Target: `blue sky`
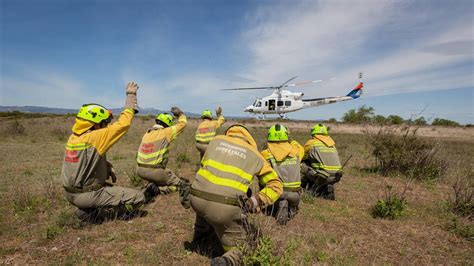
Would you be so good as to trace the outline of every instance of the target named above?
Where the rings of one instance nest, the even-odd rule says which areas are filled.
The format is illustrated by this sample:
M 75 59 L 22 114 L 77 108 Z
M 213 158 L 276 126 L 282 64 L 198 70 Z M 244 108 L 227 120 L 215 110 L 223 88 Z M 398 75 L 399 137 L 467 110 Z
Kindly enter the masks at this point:
M 222 104 L 225 114 L 244 115 L 242 109 L 253 102 L 255 97 L 264 96 L 270 92 L 222 92 L 222 88 L 276 85 L 295 75 L 299 75 L 299 80 L 320 79 L 329 81 L 297 89 L 309 97 L 345 95 L 357 82 L 357 72 L 364 71 L 365 93 L 359 100 L 305 110 L 291 114 L 290 118 L 315 119 L 340 118 L 346 110 L 366 104 L 374 107 L 377 113 L 401 115 L 406 118 L 427 106 L 424 116 L 449 118 L 464 123 L 474 123 L 474 11 L 473 2 L 468 0 L 448 1 L 435 0 L 403 1 L 363 0 L 325 1 L 221 1 L 217 0 L 197 1 L 118 1 L 2 0 L 0 12 L 0 105 L 31 105 L 72 108 L 78 108 L 82 103 L 97 102 L 112 107 L 123 106 L 123 88 L 128 81 L 133 80 L 140 84 L 139 106 L 163 109 L 176 105 L 187 111 L 196 112 Z

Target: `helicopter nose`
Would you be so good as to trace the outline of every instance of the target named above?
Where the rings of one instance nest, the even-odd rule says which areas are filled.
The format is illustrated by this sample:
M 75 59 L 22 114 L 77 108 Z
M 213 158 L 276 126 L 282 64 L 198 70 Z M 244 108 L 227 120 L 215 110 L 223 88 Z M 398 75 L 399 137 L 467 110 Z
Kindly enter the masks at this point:
M 249 106 L 245 108 L 244 111 L 245 112 L 253 112 L 253 106 Z

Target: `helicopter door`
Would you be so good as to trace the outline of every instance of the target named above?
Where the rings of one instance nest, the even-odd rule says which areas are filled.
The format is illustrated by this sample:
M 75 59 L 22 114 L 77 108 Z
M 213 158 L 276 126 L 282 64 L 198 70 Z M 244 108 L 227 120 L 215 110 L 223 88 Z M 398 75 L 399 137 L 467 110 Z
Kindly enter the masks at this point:
M 271 99 L 270 101 L 269 99 L 269 111 L 274 111 L 275 109 L 275 100 Z

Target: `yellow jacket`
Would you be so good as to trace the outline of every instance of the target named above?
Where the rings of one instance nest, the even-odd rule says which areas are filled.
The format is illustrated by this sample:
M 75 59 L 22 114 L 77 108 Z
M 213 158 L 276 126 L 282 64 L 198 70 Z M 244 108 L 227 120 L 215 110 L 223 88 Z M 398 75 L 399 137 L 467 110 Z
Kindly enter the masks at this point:
M 257 194 L 264 205 L 269 205 L 274 203 L 279 197 L 282 192 L 282 184 L 276 173 L 258 151 L 256 142 L 247 130 L 239 126 L 234 126 L 229 129 L 225 136 L 220 135 L 215 137 L 210 143 L 201 163 L 201 167 L 197 173 L 192 186 L 195 189 L 224 196 L 236 198 L 246 194 L 252 181 L 256 175 L 263 189 Z
M 139 166 L 155 168 L 165 168 L 167 164 L 168 160 L 169 152 L 169 147 L 171 143 L 184 129 L 187 124 L 187 117 L 183 114 L 178 118 L 178 122 L 174 125 L 170 127 L 165 128 L 160 125 L 155 125 L 145 133 L 140 144 L 137 155 L 137 163 Z
M 224 117 L 221 115 L 216 119 L 218 120 L 214 120 L 204 119 L 204 121 L 200 123 L 196 131 L 195 138 L 196 142 L 206 144 L 208 143 L 215 137 L 217 130 L 225 121 Z
M 305 155 L 303 159 L 306 164 L 317 170 L 322 170 L 332 174 L 342 169 L 337 150 L 335 146 L 335 142 L 330 136 L 324 135 L 314 135 L 313 138 L 307 141 L 304 147 L 305 151 Z
M 77 118 L 72 129 L 73 133 L 69 138 L 66 145 L 63 166 L 61 175 L 63 180 L 63 186 L 77 188 L 81 188 L 97 184 L 104 184 L 108 175 L 108 170 L 106 158 L 106 152 L 122 137 L 126 134 L 131 124 L 134 114 L 133 109 L 125 109 L 121 114 L 117 122 L 111 124 L 104 128 L 95 130 L 90 130 L 95 123 Z
M 301 187 L 300 164 L 302 159 L 304 155 L 304 148 L 296 141 L 294 140 L 290 142 L 270 142 L 266 145 L 269 147 L 261 152 L 262 156 L 270 163 L 273 168 L 277 173 L 283 184 L 284 191 L 292 191 L 297 190 Z

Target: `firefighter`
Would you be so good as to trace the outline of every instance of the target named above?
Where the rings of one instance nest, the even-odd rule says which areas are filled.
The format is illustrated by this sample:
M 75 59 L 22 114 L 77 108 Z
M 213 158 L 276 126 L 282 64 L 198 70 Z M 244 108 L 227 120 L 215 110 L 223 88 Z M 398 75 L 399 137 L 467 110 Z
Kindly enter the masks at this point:
M 261 208 L 272 204 L 277 200 L 282 192 L 282 184 L 276 173 L 258 151 L 256 142 L 246 128 L 242 125 L 237 124 L 229 127 L 224 135 L 217 136 L 210 142 L 201 162 L 201 166 L 191 186 L 190 197 L 191 206 L 196 213 L 196 218 L 194 229 L 193 243 L 198 243 L 210 235 L 216 234 L 225 252 L 221 257 L 216 257 L 211 261 L 211 265 L 237 265 L 241 264 L 242 254 L 237 248 L 245 236 L 246 231 L 243 227 L 247 225 L 246 218 L 247 213 L 259 213 Z M 252 196 L 249 187 L 254 176 L 258 178 L 259 184 L 264 188 Z
M 330 200 L 335 200 L 334 185 L 339 182 L 342 176 L 342 168 L 334 140 L 329 136 L 327 127 L 322 124 L 316 124 L 311 131 L 311 135 L 313 138 L 307 141 L 304 147 L 305 153 L 301 167 L 303 175 L 303 187 L 311 189 L 314 194 Z
M 171 112 L 178 121 L 175 125 L 173 122 L 173 116 L 167 113 L 162 113 L 156 116 L 155 120 L 156 124 L 151 128 L 147 130 L 143 137 L 138 150 L 137 159 L 137 175 L 143 179 L 159 186 L 161 194 L 165 194 L 176 191 L 185 180 L 177 176 L 173 171 L 166 167 L 168 162 L 169 151 L 170 145 L 184 129 L 187 123 L 187 119 L 184 113 L 177 107 L 172 107 Z
M 217 120 L 212 120 L 212 113 L 208 110 L 204 110 L 201 115 L 202 121 L 199 125 L 196 132 L 195 138 L 196 142 L 195 146 L 200 153 L 200 160 L 203 156 L 210 141 L 215 137 L 217 129 L 224 124 L 225 120 L 222 114 L 222 108 L 217 106 L 216 111 Z
M 284 225 L 290 219 L 294 217 L 298 209 L 301 192 L 300 164 L 304 154 L 304 149 L 296 140 L 289 140 L 289 132 L 287 128 L 280 124 L 276 124 L 269 128 L 267 139 L 267 148 L 261 152 L 262 156 L 268 161 L 279 177 L 283 184 L 283 192 L 278 201 L 273 206 L 266 208 L 272 213 L 276 212 L 276 217 L 277 223 Z
M 80 220 L 101 223 L 106 215 L 118 215 L 124 211 L 138 206 L 151 200 L 150 190 L 154 188 L 150 185 L 147 190 L 142 191 L 116 186 L 105 182 L 111 177 L 113 184 L 117 180 L 111 164 L 106 160 L 106 152 L 122 137 L 127 133 L 135 113 L 137 113 L 137 98 L 136 94 L 138 86 L 135 82 L 129 82 L 126 88 L 126 104 L 117 122 L 110 124 L 112 117 L 112 112 L 99 104 L 84 104 L 79 110 L 72 130 L 73 134 L 69 137 L 65 149 L 65 153 L 61 175 L 66 199 L 72 204 L 77 207 L 76 214 Z

